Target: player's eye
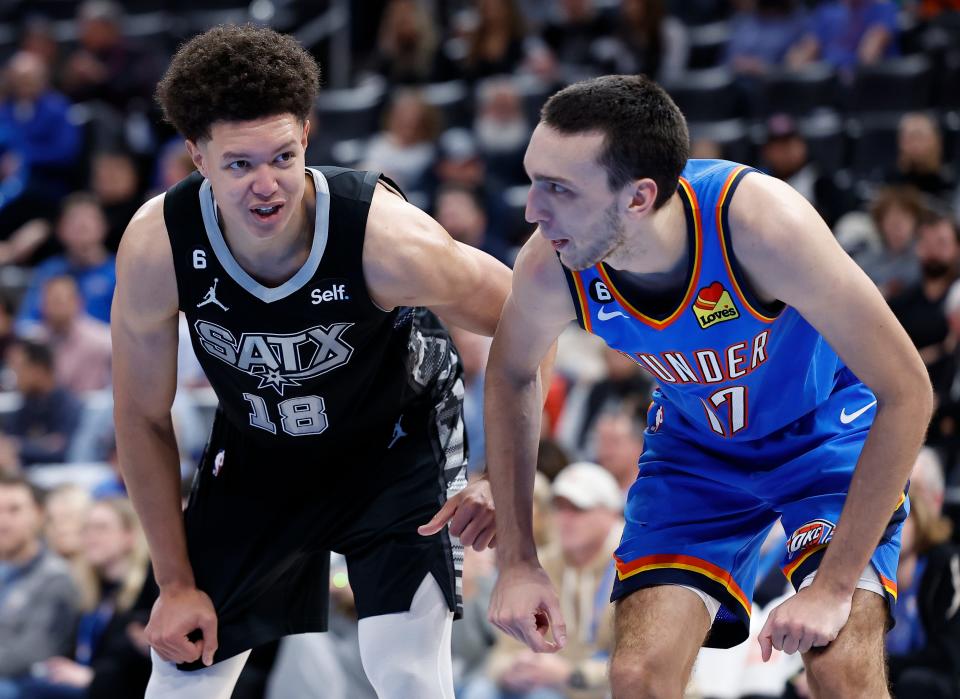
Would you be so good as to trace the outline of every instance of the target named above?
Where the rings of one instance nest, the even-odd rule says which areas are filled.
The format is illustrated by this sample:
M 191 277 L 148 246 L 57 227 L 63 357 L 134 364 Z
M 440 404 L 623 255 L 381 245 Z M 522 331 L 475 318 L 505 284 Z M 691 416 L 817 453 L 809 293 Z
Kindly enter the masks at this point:
M 277 156 L 276 161 L 279 162 L 288 162 L 293 160 L 295 156 L 294 152 L 288 151 L 281 154 Z
M 234 170 L 239 170 L 246 169 L 249 165 L 249 161 L 240 159 L 233 161 L 228 164 L 228 168 Z
M 570 191 L 562 185 L 552 182 L 548 183 L 548 188 L 551 193 L 560 194 L 566 193 Z

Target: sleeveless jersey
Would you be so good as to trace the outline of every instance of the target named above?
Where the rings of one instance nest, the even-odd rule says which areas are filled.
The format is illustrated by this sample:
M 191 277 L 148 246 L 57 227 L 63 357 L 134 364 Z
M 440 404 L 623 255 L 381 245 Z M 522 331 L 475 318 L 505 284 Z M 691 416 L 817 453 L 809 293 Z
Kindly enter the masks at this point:
M 264 286 L 246 272 L 233 257 L 219 226 L 216 204 L 209 182 L 195 172 L 167 191 L 163 213 L 173 252 L 180 307 L 187 317 L 193 348 L 218 398 L 220 413 L 246 435 L 263 445 L 366 451 L 386 448 L 402 412 L 458 369 L 455 352 L 439 320 L 425 309 L 403 308 L 385 312 L 369 298 L 362 268 L 362 254 L 367 216 L 379 174 L 332 167 L 308 168 L 316 191 L 316 217 L 312 246 L 307 261 L 290 279 L 276 287 Z
M 655 309 L 656 300 L 633 283 L 631 274 L 615 270 L 602 262 L 582 272 L 564 270 L 582 328 L 603 338 L 610 347 L 626 354 L 653 376 L 663 397 L 692 423 L 717 439 L 752 440 L 766 436 L 813 410 L 828 398 L 843 364 L 821 335 L 792 308 L 779 303 L 771 307 L 757 300 L 745 283 L 731 247 L 728 213 L 730 201 L 739 183 L 751 168 L 722 160 L 690 160 L 681 175 L 679 192 L 687 214 L 688 270 L 681 296 Z M 653 430 L 666 417 L 661 413 L 653 417 Z

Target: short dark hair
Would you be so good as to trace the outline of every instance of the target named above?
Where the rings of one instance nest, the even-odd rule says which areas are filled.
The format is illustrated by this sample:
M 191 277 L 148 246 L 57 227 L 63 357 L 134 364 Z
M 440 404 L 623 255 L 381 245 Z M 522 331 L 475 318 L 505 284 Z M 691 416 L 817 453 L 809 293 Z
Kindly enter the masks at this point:
M 28 492 L 32 500 L 36 506 L 42 508 L 44 504 L 45 498 L 44 492 L 35 486 L 23 476 L 19 474 L 14 474 L 0 471 L 0 487 L 17 488 L 22 488 Z
M 52 372 L 54 368 L 54 359 L 52 350 L 49 344 L 42 340 L 34 338 L 16 338 L 10 346 L 20 348 L 24 354 L 26 360 L 30 365 L 41 367 L 48 371 Z
M 574 83 L 553 95 L 542 108 L 540 121 L 563 134 L 578 134 L 591 131 L 604 133 L 605 141 L 598 161 L 608 172 L 608 184 L 613 191 L 632 180 L 650 177 L 657 183 L 658 191 L 655 208 L 662 206 L 676 191 L 681 173 L 689 157 L 689 135 L 685 118 L 668 94 L 658 85 L 643 75 L 609 75 Z
M 306 120 L 319 92 L 320 68 L 316 61 L 293 37 L 251 24 L 217 26 L 191 39 L 178 49 L 156 90 L 156 98 L 167 120 L 187 139 L 195 142 L 210 135 L 211 126 L 217 121 L 246 121 L 274 115 L 291 113 L 302 122 Z
M 938 226 L 944 223 L 948 224 L 953 231 L 956 239 L 960 243 L 960 226 L 957 221 L 948 208 L 945 203 L 935 202 L 930 202 L 928 207 L 921 211 L 918 222 L 917 227 L 918 232 L 922 229 Z

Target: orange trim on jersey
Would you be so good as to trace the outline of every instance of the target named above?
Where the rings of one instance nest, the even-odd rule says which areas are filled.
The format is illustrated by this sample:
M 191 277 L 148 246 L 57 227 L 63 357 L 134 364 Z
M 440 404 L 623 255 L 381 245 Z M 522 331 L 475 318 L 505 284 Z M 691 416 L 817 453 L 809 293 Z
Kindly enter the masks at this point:
M 901 493 L 894 511 L 895 512 L 900 509 L 906 499 L 906 494 L 905 492 L 901 492 Z
M 686 197 L 693 213 L 694 227 L 694 260 L 688 288 L 680 304 L 667 318 L 660 320 L 647 316 L 630 304 L 626 299 L 615 287 L 602 261 L 595 267 L 610 292 L 621 306 L 625 308 L 634 318 L 654 329 L 660 330 L 668 326 L 679 317 L 688 306 L 696 290 L 702 261 L 702 229 L 699 208 L 695 193 L 688 181 L 681 177 L 679 180 L 680 188 Z
M 580 271 L 574 271 L 572 276 L 574 280 L 577 292 L 577 300 L 579 304 L 585 328 L 588 332 L 593 333 L 589 305 Z
M 733 579 L 731 573 L 717 566 L 702 559 L 690 556 L 680 555 L 659 554 L 643 557 L 626 562 L 615 556 L 618 577 L 621 581 L 632 576 L 646 571 L 660 569 L 679 569 L 686 570 L 700 574 L 722 585 L 742 606 L 749 617 L 751 610 L 750 603 L 741 589 Z
M 802 555 L 794 561 L 783 567 L 783 573 L 792 584 L 792 576 L 796 569 L 812 555 L 825 548 L 828 544 L 820 544 L 808 550 Z
M 896 582 L 893 581 L 878 573 L 878 576 L 884 589 L 896 600 L 898 595 L 898 590 Z
M 738 282 L 727 252 L 726 235 L 723 226 L 723 219 L 722 212 L 734 180 L 748 166 L 738 166 L 730 173 L 722 189 L 716 205 L 716 225 L 720 240 L 720 245 L 728 275 L 738 298 L 747 310 L 759 321 L 769 323 L 775 321 L 776 317 L 768 316 L 754 308 L 746 298 Z

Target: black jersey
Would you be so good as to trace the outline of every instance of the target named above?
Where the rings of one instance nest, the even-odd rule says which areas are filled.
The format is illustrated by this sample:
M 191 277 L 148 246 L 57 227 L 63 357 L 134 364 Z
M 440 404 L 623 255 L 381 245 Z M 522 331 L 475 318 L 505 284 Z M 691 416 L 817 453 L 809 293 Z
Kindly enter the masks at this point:
M 348 448 L 363 451 L 389 447 L 400 414 L 459 369 L 449 338 L 439 321 L 425 309 L 382 310 L 369 297 L 362 269 L 362 254 L 367 216 L 379 174 L 332 167 L 307 168 L 316 189 L 316 220 L 311 250 L 304 266 L 282 285 L 268 288 L 250 276 L 234 259 L 219 226 L 216 204 L 210 184 L 196 172 L 168 190 L 163 214 L 173 250 L 180 308 L 187 316 L 194 350 L 219 400 L 224 417 L 260 444 L 277 447 L 307 446 L 338 450 Z

